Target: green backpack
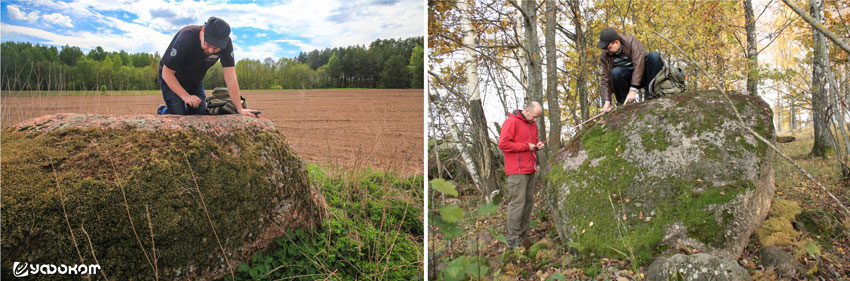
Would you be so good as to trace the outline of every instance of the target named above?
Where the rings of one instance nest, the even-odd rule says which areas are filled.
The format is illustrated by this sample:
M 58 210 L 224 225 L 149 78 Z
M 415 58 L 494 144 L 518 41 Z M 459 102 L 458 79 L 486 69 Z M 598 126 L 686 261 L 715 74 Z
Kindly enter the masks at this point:
M 665 65 L 659 73 L 652 79 L 647 87 L 646 100 L 652 99 L 666 95 L 680 93 L 685 91 L 687 75 L 680 67 L 672 67 Z
M 209 115 L 213 115 L 234 114 L 238 113 L 236 108 L 234 104 L 230 98 L 228 89 L 224 87 L 218 87 L 213 90 L 212 96 L 206 98 L 207 107 L 205 112 Z M 248 109 L 246 101 L 244 97 L 240 97 L 241 99 L 241 105 L 243 109 Z

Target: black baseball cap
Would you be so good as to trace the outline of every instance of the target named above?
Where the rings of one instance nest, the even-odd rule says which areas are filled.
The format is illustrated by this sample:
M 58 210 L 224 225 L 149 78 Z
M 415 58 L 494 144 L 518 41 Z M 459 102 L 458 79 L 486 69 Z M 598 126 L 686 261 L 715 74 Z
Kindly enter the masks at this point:
M 208 19 L 205 24 L 204 29 L 205 31 L 204 36 L 204 40 L 208 43 L 212 45 L 221 49 L 226 49 L 228 41 L 231 30 L 229 24 L 223 20 L 219 18 L 213 16 Z
M 600 40 L 598 44 L 597 43 L 597 48 L 601 49 L 605 49 L 608 45 L 612 41 L 620 39 L 618 34 L 615 30 L 610 28 L 606 28 L 601 31 L 600 36 Z

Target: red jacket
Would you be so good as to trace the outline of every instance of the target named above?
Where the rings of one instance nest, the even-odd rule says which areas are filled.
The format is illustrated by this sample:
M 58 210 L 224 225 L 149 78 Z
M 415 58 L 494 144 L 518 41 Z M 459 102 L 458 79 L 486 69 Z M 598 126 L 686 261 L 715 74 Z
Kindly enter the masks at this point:
M 536 155 L 534 151 L 530 149 L 529 143 L 535 144 L 538 143 L 538 130 L 536 124 L 528 120 L 518 110 L 513 114 L 508 113 L 508 118 L 502 125 L 498 146 L 504 152 L 505 164 L 505 173 L 509 175 L 512 174 L 530 174 L 536 172 Z

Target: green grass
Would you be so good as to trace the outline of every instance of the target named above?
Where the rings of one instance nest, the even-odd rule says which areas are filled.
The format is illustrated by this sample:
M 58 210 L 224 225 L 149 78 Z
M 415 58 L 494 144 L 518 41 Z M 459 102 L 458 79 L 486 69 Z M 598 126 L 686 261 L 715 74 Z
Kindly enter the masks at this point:
M 241 264 L 237 270 L 237 280 L 314 280 L 318 279 L 339 280 L 420 280 L 423 267 L 423 178 L 419 176 L 404 178 L 388 173 L 370 170 L 360 171 L 337 171 L 314 165 L 307 165 L 311 183 L 318 186 L 325 196 L 329 211 L 320 228 L 310 232 L 298 231 L 276 239 L 276 245 L 268 251 L 254 253 L 252 259 Z
M 804 169 L 816 178 L 823 179 L 832 182 L 840 178 L 840 169 L 834 153 L 831 153 L 824 158 L 808 158 L 807 156 L 811 151 L 813 144 L 813 132 L 811 128 L 808 128 L 803 131 L 792 134 L 790 133 L 778 133 L 777 136 L 795 136 L 795 141 L 788 143 L 776 143 L 778 149 L 790 157 Z M 784 159 L 780 157 L 776 157 L 774 166 L 775 168 L 776 182 L 781 183 L 799 183 L 802 175 L 799 171 Z

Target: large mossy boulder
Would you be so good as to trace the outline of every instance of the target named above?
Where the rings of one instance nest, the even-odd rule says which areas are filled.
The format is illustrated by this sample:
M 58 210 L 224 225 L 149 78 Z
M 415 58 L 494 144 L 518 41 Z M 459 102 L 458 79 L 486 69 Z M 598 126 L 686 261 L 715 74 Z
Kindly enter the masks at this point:
M 151 115 L 119 116 L 59 114 L 33 119 L 2 131 L 2 268 L 10 269 L 14 261 L 41 264 L 94 264 L 96 258 L 102 268 L 97 272 L 115 280 L 154 280 L 154 267 L 160 280 L 211 280 L 229 275 L 226 259 L 234 271 L 239 263 L 249 259 L 251 253 L 263 250 L 273 244 L 273 240 L 297 228 L 311 228 L 317 225 L 324 210 L 322 196 L 310 184 L 305 165 L 270 121 L 235 115 L 225 116 L 157 116 Z M 11 270 L 3 270 L 3 279 L 11 278 Z
M 761 98 L 735 94 L 731 95 L 734 105 L 729 105 L 720 92 L 708 91 L 678 94 L 623 107 L 588 125 L 575 135 L 569 143 L 544 166 L 544 190 L 556 228 L 562 241 L 584 253 L 599 257 L 621 257 L 633 253 L 640 262 L 645 263 L 653 256 L 674 248 L 704 251 L 721 257 L 736 258 L 741 254 L 751 235 L 761 224 L 769 209 L 774 187 L 771 160 L 773 152 L 738 123 L 730 106 L 735 106 L 742 114 L 746 125 L 771 141 L 775 138 L 771 110 Z

